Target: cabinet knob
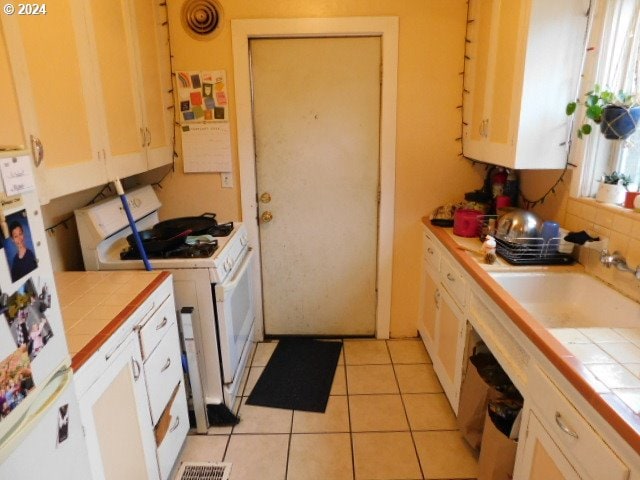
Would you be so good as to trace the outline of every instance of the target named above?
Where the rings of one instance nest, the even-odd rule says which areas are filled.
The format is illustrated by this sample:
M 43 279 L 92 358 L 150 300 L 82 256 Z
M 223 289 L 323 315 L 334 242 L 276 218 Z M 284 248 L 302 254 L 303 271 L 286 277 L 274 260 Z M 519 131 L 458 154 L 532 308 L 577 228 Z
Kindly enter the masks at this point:
M 267 223 L 273 220 L 273 215 L 270 211 L 266 211 L 262 213 L 261 218 L 263 222 L 263 223 Z

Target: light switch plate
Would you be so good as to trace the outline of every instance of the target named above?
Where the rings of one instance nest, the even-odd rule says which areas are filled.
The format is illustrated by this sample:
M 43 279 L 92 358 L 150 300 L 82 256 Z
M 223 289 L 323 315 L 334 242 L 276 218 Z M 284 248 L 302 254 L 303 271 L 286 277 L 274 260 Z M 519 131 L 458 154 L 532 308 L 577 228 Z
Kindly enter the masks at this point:
M 221 175 L 221 184 L 223 188 L 233 188 L 233 177 L 231 172 L 222 172 Z

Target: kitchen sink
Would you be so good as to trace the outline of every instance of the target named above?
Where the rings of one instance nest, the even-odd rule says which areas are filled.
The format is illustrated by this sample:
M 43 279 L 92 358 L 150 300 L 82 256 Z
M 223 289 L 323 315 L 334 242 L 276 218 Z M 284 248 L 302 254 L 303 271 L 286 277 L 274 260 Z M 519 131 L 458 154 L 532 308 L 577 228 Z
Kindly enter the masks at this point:
M 559 273 L 537 272 L 495 272 L 490 275 L 506 290 L 535 318 L 548 328 L 579 328 L 598 327 L 621 328 L 640 328 L 640 304 L 630 299 L 588 274 L 571 272 Z

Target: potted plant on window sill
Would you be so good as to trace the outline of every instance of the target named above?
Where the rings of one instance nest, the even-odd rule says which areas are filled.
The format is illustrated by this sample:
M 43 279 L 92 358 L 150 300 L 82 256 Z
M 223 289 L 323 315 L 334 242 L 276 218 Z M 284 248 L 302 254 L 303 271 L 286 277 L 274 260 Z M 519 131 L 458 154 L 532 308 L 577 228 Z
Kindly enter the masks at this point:
M 596 195 L 596 201 L 603 203 L 607 203 L 619 205 L 624 204 L 627 191 L 627 187 L 632 181 L 630 176 L 613 171 L 612 173 L 603 175 L 601 182 Z
M 624 140 L 634 133 L 637 125 L 640 121 L 640 107 L 637 102 L 635 94 L 628 94 L 622 91 L 615 93 L 609 90 L 604 90 L 596 84 L 593 90 L 586 93 L 585 98 L 582 102 L 578 99 L 574 102 L 570 102 L 566 107 L 566 112 L 569 116 L 574 114 L 578 105 L 583 105 L 584 115 L 583 121 L 578 130 L 577 134 L 579 138 L 591 133 L 592 127 L 589 122 L 590 121 L 600 125 L 600 129 L 606 139 L 619 140 Z

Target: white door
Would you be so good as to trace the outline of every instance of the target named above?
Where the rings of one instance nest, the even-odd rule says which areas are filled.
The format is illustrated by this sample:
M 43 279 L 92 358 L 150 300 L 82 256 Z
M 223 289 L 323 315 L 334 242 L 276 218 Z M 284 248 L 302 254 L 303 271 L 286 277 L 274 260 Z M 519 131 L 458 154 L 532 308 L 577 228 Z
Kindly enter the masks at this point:
M 298 334 L 307 335 L 371 335 L 375 333 L 376 297 L 376 269 L 379 174 L 380 76 L 381 43 L 379 37 L 343 37 L 339 38 L 253 39 L 250 43 L 256 159 L 256 178 L 259 203 L 264 321 L 266 335 Z

